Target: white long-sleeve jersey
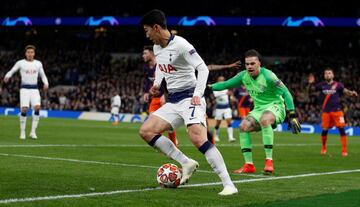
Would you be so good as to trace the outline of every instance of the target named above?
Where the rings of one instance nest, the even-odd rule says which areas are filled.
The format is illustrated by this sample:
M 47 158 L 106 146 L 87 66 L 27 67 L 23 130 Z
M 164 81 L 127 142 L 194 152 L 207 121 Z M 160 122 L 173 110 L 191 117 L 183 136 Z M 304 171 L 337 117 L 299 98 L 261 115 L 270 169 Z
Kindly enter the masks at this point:
M 155 78 L 154 85 L 160 86 L 162 79 L 165 78 L 167 85 L 167 89 L 169 92 L 169 94 L 194 89 L 193 96 L 197 96 L 202 97 L 205 89 L 209 71 L 206 65 L 194 48 L 188 41 L 181 37 L 172 35 L 167 46 L 163 48 L 159 45 L 154 45 L 154 53 L 156 58 L 157 64 L 157 68 Z M 197 80 L 195 74 L 195 69 L 198 70 L 198 75 Z
M 228 89 L 224 89 L 226 90 L 218 91 L 213 91 L 213 93 L 216 99 L 216 104 L 219 105 L 229 105 Z
M 45 85 L 49 85 L 48 80 L 46 76 L 41 62 L 37 60 L 34 59 L 33 61 L 27 61 L 26 59 L 22 59 L 22 60 L 17 61 L 15 65 L 12 68 L 5 76 L 6 77 L 10 78 L 15 73 L 19 70 L 20 70 L 21 80 L 21 85 L 37 86 L 38 82 L 38 78 L 39 74 L 42 80 L 42 81 Z
M 116 95 L 112 97 L 111 100 L 111 107 L 120 107 L 121 105 L 121 99 L 119 95 Z

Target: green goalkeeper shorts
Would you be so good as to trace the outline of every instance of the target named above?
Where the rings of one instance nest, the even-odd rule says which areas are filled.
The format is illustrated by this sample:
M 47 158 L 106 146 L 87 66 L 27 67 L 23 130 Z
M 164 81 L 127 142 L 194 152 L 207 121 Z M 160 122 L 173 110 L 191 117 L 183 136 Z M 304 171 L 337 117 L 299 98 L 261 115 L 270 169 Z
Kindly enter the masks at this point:
M 286 115 L 285 106 L 282 104 L 267 104 L 269 105 L 259 106 L 261 107 L 256 107 L 251 111 L 249 112 L 248 116 L 250 116 L 254 118 L 258 123 L 260 123 L 260 119 L 262 115 L 265 111 L 269 111 L 273 113 L 275 116 L 275 123 L 271 126 L 275 129 L 277 125 L 282 123 L 285 119 Z

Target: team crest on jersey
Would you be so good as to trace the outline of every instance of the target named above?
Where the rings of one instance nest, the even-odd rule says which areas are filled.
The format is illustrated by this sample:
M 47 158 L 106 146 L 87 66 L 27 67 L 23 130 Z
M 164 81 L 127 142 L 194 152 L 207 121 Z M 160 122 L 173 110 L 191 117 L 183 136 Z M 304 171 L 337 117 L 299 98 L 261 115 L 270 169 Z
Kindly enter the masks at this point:
M 196 54 L 196 50 L 195 49 L 191 49 L 189 52 L 190 55 L 194 54 L 195 52 Z
M 264 91 L 266 87 L 265 85 L 259 84 L 259 88 L 261 92 L 265 92 Z
M 173 71 L 178 71 L 170 64 L 159 64 L 159 67 L 160 71 L 167 73 L 171 73 Z

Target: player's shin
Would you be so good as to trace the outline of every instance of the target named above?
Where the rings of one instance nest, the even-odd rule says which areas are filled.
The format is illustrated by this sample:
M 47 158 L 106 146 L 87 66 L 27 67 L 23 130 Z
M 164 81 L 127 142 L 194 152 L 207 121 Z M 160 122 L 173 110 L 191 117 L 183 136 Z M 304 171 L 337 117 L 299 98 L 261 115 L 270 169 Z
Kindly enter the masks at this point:
M 263 126 L 261 127 L 262 135 L 263 142 L 266 156 L 266 159 L 271 159 L 272 161 L 273 149 L 274 133 L 272 128 L 269 124 L 269 126 Z
M 324 130 L 324 129 L 322 130 L 321 139 L 322 144 L 321 153 L 323 155 L 325 155 L 327 150 L 326 148 L 327 138 L 328 130 Z
M 244 157 L 245 163 L 249 163 L 253 164 L 252 153 L 252 147 L 250 135 L 248 132 L 240 132 L 240 144 L 242 152 Z
M 200 146 L 199 151 L 203 153 L 205 155 L 206 159 L 215 172 L 217 173 L 221 180 L 224 187 L 227 186 L 234 186 L 229 175 L 225 164 L 223 158 L 221 154 L 216 147 L 208 141 L 205 142 L 205 143 Z
M 216 142 L 220 141 L 219 138 L 219 126 L 215 126 L 214 131 L 214 137 Z
M 165 154 L 169 157 L 180 163 L 182 165 L 186 164 L 189 160 L 189 158 L 180 151 L 174 144 L 171 140 L 166 137 L 162 135 L 157 135 L 152 138 L 152 140 L 148 143 L 151 147 L 152 146 Z
M 344 128 L 339 128 L 340 135 L 341 139 L 342 147 L 342 152 L 343 156 L 346 156 L 347 155 L 347 151 L 346 147 L 347 143 L 347 139 L 346 135 L 345 130 Z
M 27 116 L 26 112 L 21 112 L 20 119 L 19 117 L 20 125 L 20 137 L 21 139 L 25 139 L 25 135 L 26 123 L 27 118 L 26 114 Z
M 39 121 L 40 118 L 39 111 L 35 111 L 32 117 L 32 123 L 31 134 L 35 134 L 36 132 L 36 131 Z
M 231 142 L 236 140 L 234 138 L 233 135 L 233 129 L 231 125 L 229 125 L 227 129 L 228 136 L 228 140 Z
M 322 130 L 321 139 L 322 143 L 322 147 L 325 148 L 326 148 L 327 137 L 328 131 L 329 130 Z

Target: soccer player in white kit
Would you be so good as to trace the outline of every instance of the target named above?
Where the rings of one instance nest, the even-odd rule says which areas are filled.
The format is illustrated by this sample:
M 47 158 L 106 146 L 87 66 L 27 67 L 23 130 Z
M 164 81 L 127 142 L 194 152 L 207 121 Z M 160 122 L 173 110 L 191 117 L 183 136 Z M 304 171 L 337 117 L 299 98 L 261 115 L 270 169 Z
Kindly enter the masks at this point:
M 30 138 L 37 139 L 36 130 L 39 122 L 40 116 L 40 107 L 41 103 L 40 98 L 40 94 L 38 88 L 38 76 L 40 76 L 44 85 L 43 86 L 44 91 L 48 91 L 49 84 L 43 68 L 42 63 L 34 58 L 36 48 L 32 45 L 27 45 L 25 48 L 25 57 L 27 58 L 17 61 L 16 63 L 10 71 L 6 74 L 4 79 L 4 83 L 7 83 L 14 73 L 20 70 L 21 79 L 20 100 L 21 113 L 20 118 L 20 139 L 24 140 L 26 137 L 25 129 L 26 127 L 27 112 L 31 104 L 34 111 L 32 118 L 32 126 L 30 134 Z
M 214 133 L 215 134 L 214 138 L 216 142 L 220 141 L 219 136 L 219 129 L 221 122 L 222 119 L 225 119 L 227 123 L 227 128 L 228 138 L 229 142 L 234 142 L 235 138 L 233 137 L 232 118 L 232 111 L 230 107 L 229 100 L 229 92 L 227 89 L 220 91 L 213 91 L 213 93 L 216 99 L 216 104 L 215 117 L 216 123 Z M 218 82 L 222 82 L 226 79 L 222 76 L 218 76 Z
M 156 71 L 154 84 L 150 90 L 153 95 L 158 93 L 160 84 L 163 78 L 166 80 L 169 93 L 167 103 L 150 115 L 146 122 L 142 125 L 139 131 L 140 136 L 151 146 L 157 149 L 181 164 L 183 172 L 180 183 L 185 184 L 190 178 L 193 173 L 198 167 L 198 162 L 186 156 L 167 138 L 162 133 L 167 130 L 176 128 L 185 123 L 191 142 L 204 154 L 207 161 L 220 178 L 224 188 L 218 195 L 231 195 L 239 192 L 231 180 L 222 156 L 216 147 L 207 140 L 205 115 L 206 111 L 206 106 L 205 99 L 202 97 L 205 89 L 208 75 L 209 72 L 207 66 L 191 44 L 183 38 L 179 36 L 172 35 L 167 28 L 165 16 L 163 12 L 159 10 L 152 10 L 143 16 L 140 22 L 144 29 L 147 37 L 154 42 L 154 52 L 158 67 Z M 198 70 L 198 77 L 196 80 L 195 71 Z
M 113 97 L 111 99 L 111 115 L 113 119 L 113 125 L 117 125 L 119 121 L 119 109 L 121 105 L 121 99 L 118 92 L 117 91 L 113 91 Z

